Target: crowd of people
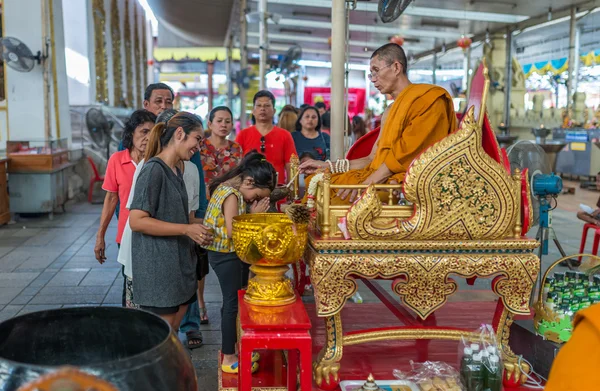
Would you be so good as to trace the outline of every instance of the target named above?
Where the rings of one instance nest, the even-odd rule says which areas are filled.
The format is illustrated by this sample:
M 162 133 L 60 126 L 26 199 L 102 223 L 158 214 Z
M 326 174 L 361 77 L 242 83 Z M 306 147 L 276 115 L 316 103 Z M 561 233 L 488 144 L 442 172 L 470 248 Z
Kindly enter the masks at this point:
M 164 318 L 173 328 L 185 334 L 188 348 L 193 349 L 201 346 L 203 341 L 200 325 L 209 322 L 204 296 L 204 282 L 211 266 L 219 281 L 223 296 L 221 315 L 223 371 L 237 374 L 238 366 L 235 344 L 236 340 L 237 293 L 248 281 L 248 268 L 236 255 L 231 239 L 233 216 L 268 211 L 270 193 L 278 185 L 284 184 L 290 177 L 290 159 L 294 153 L 304 161 L 312 160 L 327 161 L 330 148 L 329 113 L 323 103 L 299 108 L 288 105 L 281 110 L 276 124 L 275 96 L 267 90 L 259 91 L 253 98 L 252 126 L 238 131 L 233 142 L 232 134 L 234 119 L 230 108 L 223 106 L 215 107 L 208 116 L 205 127 L 201 119 L 194 114 L 173 110 L 174 92 L 167 84 L 157 83 L 147 86 L 142 109 L 133 112 L 126 124 L 118 151 L 111 156 L 107 165 L 103 187 L 106 193 L 94 250 L 96 258 L 102 265 L 106 259 L 106 233 L 113 214 L 118 219 L 116 242 L 119 249 L 117 261 L 122 265 L 123 283 L 122 306 L 152 312 Z M 364 122 L 356 116 L 353 120 L 355 139 L 366 133 Z M 259 357 L 257 353 L 253 357 L 253 370 L 257 370 Z

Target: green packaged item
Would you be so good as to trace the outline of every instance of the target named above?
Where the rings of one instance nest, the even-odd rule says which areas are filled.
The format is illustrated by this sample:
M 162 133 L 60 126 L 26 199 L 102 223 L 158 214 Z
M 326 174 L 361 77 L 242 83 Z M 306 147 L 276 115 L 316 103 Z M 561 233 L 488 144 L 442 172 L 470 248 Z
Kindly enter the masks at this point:
M 581 301 L 582 300 L 578 297 L 573 297 L 575 298 L 571 299 L 570 308 L 573 313 L 575 313 L 579 310 Z
M 584 296 L 585 296 L 585 288 L 583 284 L 584 283 L 579 282 L 577 283 L 576 283 L 573 291 L 573 295 L 580 298 Z
M 591 306 L 591 301 L 589 297 L 583 297 L 581 301 L 580 306 L 579 305 L 580 310 L 582 310 Z
M 574 271 L 567 271 L 565 274 L 565 282 L 568 282 L 566 283 L 573 281 L 573 282 L 576 281 L 577 275 L 578 274 Z
M 557 287 L 560 287 L 565 286 L 565 274 L 563 273 L 555 273 L 554 276 L 555 282 Z
M 589 286 L 587 290 L 588 296 L 591 299 L 600 298 L 600 287 L 596 286 L 592 284 L 592 285 Z
M 593 276 L 593 281 L 594 285 L 599 286 L 600 288 L 600 276 L 596 275 Z

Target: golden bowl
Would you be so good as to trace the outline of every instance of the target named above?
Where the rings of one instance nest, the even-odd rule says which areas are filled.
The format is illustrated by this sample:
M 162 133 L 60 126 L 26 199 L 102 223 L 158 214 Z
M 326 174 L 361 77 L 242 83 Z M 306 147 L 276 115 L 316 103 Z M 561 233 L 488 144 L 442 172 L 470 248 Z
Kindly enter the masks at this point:
M 307 224 L 294 224 L 284 213 L 262 213 L 258 214 L 247 214 L 234 217 L 232 238 L 234 242 L 236 252 L 242 261 L 252 265 L 250 269 L 255 275 L 249 282 L 245 297 L 246 301 L 252 304 L 272 306 L 286 305 L 295 302 L 295 296 L 291 282 L 285 275 L 289 268 L 288 265 L 297 261 L 302 257 L 307 241 Z

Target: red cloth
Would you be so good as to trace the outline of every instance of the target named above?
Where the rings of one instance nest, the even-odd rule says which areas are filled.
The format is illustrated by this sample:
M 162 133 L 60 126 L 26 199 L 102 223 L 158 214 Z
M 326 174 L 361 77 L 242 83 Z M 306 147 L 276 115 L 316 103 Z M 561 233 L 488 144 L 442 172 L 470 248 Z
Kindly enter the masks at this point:
M 284 129 L 274 126 L 272 130 L 265 136 L 265 149 L 264 154 L 266 158 L 274 167 L 278 174 L 278 184 L 285 184 L 287 180 L 286 176 L 285 165 L 290 162 L 291 155 L 296 153 L 295 145 L 290 132 Z M 237 136 L 236 141 L 242 148 L 244 156 L 253 150 L 263 153 L 261 150 L 261 138 L 262 136 L 254 125 L 241 131 Z
M 125 207 L 128 200 L 136 167 L 131 158 L 129 150 L 125 150 L 114 153 L 108 161 L 104 182 L 102 188 L 109 192 L 118 193 L 120 204 L 116 242 L 120 244 L 122 235 L 129 215 L 129 210 Z

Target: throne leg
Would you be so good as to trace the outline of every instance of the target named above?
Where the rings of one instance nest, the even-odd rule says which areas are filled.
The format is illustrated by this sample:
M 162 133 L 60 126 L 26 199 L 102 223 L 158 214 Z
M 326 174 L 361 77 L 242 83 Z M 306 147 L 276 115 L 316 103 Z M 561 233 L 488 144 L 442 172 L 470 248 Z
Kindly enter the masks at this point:
M 313 364 L 313 376 L 316 383 L 319 388 L 325 390 L 334 390 L 338 385 L 340 380 L 338 374 L 343 352 L 343 334 L 341 318 L 341 313 L 336 314 L 325 318 L 325 322 L 327 338 L 326 342 L 319 354 L 317 360 Z
M 519 362 L 519 358 L 511 349 L 509 345 L 510 331 L 511 326 L 514 320 L 514 315 L 505 308 L 501 300 L 499 300 L 497 305 L 496 314 L 494 321 L 494 326 L 500 346 L 505 369 L 504 386 L 516 386 L 520 384 L 524 384 L 527 380 L 527 376 L 531 371 L 531 367 L 525 362 Z

